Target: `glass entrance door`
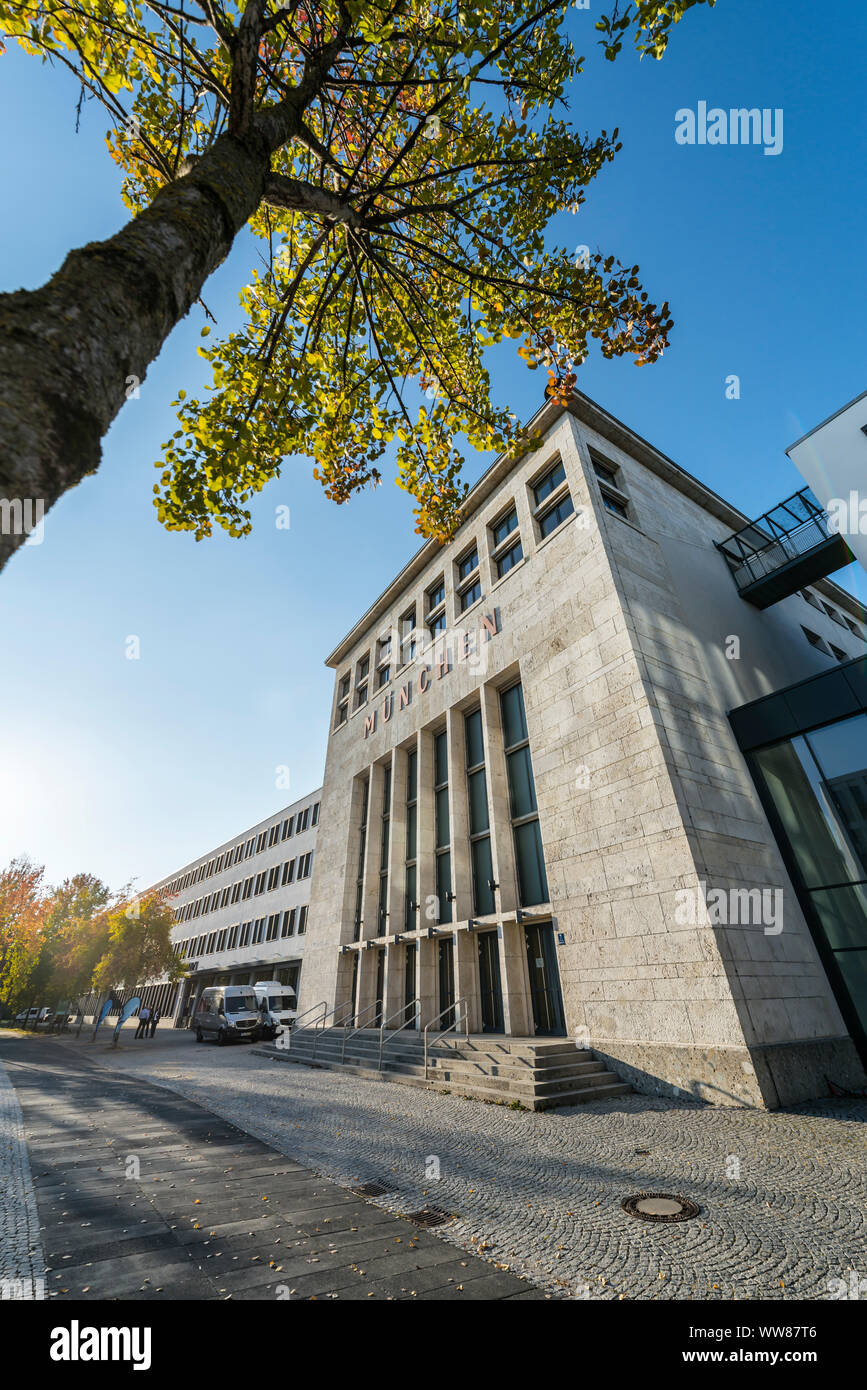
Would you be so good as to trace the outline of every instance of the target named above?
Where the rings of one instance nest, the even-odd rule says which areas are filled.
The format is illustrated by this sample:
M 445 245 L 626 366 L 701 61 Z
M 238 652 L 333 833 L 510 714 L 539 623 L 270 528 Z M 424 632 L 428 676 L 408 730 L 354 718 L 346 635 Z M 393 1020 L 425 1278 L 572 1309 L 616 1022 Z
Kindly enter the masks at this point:
M 416 1027 L 416 974 L 417 948 L 415 944 L 408 944 L 405 949 L 405 986 L 404 991 L 405 1001 L 404 1022 L 408 1023 L 410 1027 Z M 411 1018 L 414 1022 L 410 1023 Z
M 481 1003 L 482 1031 L 486 1033 L 500 1033 L 504 1032 L 502 997 L 497 931 L 488 931 L 479 934 L 478 941 L 480 993 Z
M 439 940 L 438 966 L 439 982 L 439 1008 L 443 1011 L 437 1026 L 439 1030 L 450 1027 L 455 1021 L 454 1006 L 455 999 L 454 986 L 454 955 L 453 938 L 450 936 Z
M 535 1034 L 539 1036 L 565 1036 L 565 1022 L 552 924 L 525 926 L 525 934 Z

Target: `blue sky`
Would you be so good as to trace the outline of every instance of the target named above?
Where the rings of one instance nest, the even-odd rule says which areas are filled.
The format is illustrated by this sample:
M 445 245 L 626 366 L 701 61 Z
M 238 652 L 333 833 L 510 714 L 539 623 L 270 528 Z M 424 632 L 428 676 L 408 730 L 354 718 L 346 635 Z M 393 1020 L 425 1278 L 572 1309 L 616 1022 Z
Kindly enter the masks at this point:
M 0 863 L 23 851 L 44 864 L 50 882 L 85 868 L 116 885 L 135 877 L 141 887 L 320 784 L 332 684 L 322 659 L 417 547 L 409 502 L 390 482 L 339 509 L 326 500 L 304 461 L 287 461 L 282 475 L 255 501 L 252 537 L 201 542 L 161 530 L 150 500 L 160 445 L 173 428 L 169 403 L 178 388 L 200 385 L 205 365 L 195 355 L 202 320 L 195 313 L 176 329 L 136 399 L 128 402 L 107 438 L 102 468 L 48 514 L 43 544 L 20 550 L 0 578 L 3 650 L 0 756 Z M 670 301 L 675 322 L 671 348 L 660 364 L 642 369 L 592 355 L 578 386 L 750 515 L 754 515 L 802 485 L 783 449 L 865 387 L 864 153 L 867 118 L 861 96 L 867 22 L 861 5 L 838 6 L 834 24 L 809 0 L 778 5 L 732 0 L 687 15 L 660 64 L 625 52 L 613 66 L 597 55 L 593 22 L 611 5 L 593 0 L 568 22 L 589 67 L 572 92 L 570 118 L 583 131 L 619 126 L 625 148 L 598 178 L 580 215 L 559 217 L 551 237 L 568 245 L 590 244 L 638 264 L 652 299 Z M 38 286 L 57 268 L 68 248 L 110 235 L 125 220 L 117 172 L 104 149 L 105 115 L 91 103 L 76 134 L 73 80 L 11 50 L 0 62 L 0 187 L 0 283 L 3 289 Z M 675 112 L 704 100 L 709 106 L 783 108 L 784 151 L 770 158 L 759 147 L 683 146 L 675 143 Z M 493 356 L 495 393 L 527 417 L 540 405 L 542 377 L 525 369 L 511 345 Z M 226 331 L 235 325 L 250 252 L 241 243 L 206 288 L 205 299 Z M 841 579 L 867 600 L 864 573 L 847 571 Z M 275 528 L 275 507 L 290 506 L 291 529 Z M 741 399 L 726 400 L 725 378 L 740 376 Z M 130 635 L 140 638 L 140 660 L 124 656 Z M 465 471 L 472 482 L 487 461 L 473 458 Z M 289 768 L 290 790 L 275 785 L 281 767 Z

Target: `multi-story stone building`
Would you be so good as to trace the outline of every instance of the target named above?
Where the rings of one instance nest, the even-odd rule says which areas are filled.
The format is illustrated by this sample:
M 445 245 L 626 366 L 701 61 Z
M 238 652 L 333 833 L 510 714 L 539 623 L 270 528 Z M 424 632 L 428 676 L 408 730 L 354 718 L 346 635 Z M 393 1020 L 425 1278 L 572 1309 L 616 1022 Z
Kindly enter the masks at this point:
M 517 462 L 496 461 L 467 495 L 459 532 L 446 548 L 426 543 L 329 655 L 336 683 L 300 1008 L 325 1000 L 362 1022 L 443 1026 L 463 1012 L 473 1033 L 578 1037 L 638 1089 L 671 1094 L 676 1087 L 719 1102 L 776 1105 L 828 1092 L 826 1079 L 861 1087 L 867 1010 L 867 610 L 826 576 L 851 557 L 805 491 L 753 522 L 583 395 L 567 408 L 548 402 L 536 418 L 543 445 Z
M 147 986 L 143 998 L 180 1025 L 193 1013 L 200 990 L 212 984 L 251 984 L 258 980 L 279 980 L 298 991 L 307 938 L 309 904 L 319 822 L 320 792 L 315 791 L 214 849 L 153 886 L 167 895 L 174 911 L 173 942 L 189 973 L 181 985 L 159 984 Z

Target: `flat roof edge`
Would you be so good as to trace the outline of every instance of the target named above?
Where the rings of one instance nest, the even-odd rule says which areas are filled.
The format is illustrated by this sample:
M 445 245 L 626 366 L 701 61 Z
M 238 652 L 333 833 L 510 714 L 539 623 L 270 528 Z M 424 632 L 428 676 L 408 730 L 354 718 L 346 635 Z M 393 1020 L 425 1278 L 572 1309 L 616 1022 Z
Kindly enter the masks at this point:
M 813 435 L 844 413 L 859 402 L 867 397 L 867 390 L 865 390 L 822 421 L 793 443 L 787 447 L 785 451 L 789 455 L 790 451 L 798 447 Z

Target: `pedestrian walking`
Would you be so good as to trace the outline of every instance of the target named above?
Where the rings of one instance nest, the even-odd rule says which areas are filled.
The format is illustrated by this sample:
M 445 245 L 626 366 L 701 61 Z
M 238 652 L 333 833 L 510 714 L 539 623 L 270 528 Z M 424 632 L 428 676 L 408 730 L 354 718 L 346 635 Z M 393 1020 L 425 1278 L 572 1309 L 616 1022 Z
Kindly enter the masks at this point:
M 147 1037 L 147 1030 L 151 1015 L 150 1009 L 146 1006 L 142 1006 L 139 1011 L 138 1018 L 138 1026 L 134 1038 Z
M 155 1010 L 151 1012 L 150 1025 L 150 1031 L 149 1036 L 153 1039 L 157 1025 L 160 1020 L 160 1013 Z

